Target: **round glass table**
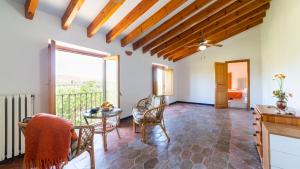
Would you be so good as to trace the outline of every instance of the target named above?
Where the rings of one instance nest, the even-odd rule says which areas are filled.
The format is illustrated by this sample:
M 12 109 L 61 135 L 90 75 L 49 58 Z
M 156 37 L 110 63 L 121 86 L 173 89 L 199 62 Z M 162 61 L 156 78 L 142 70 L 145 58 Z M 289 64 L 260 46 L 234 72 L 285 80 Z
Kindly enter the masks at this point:
M 94 126 L 96 135 L 97 134 L 101 134 L 103 138 L 103 147 L 106 152 L 107 150 L 107 134 L 112 131 L 115 130 L 116 130 L 119 137 L 120 139 L 120 135 L 118 130 L 118 126 L 120 121 L 120 118 L 122 111 L 120 108 L 113 108 L 112 110 L 108 111 L 102 111 L 101 109 L 99 110 L 95 113 L 91 113 L 91 110 L 88 111 L 83 113 L 83 116 L 87 125 L 91 125 Z M 94 122 L 90 122 L 88 121 L 96 121 Z

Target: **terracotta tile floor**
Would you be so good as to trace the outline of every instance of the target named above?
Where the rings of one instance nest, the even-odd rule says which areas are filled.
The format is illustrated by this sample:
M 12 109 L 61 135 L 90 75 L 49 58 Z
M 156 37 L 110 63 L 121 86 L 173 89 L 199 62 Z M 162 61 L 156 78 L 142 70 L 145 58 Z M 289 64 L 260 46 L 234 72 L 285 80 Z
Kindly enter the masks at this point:
M 175 104 L 167 108 L 165 112 L 165 118 L 167 130 L 171 138 L 171 142 L 168 144 L 164 135 L 158 126 L 148 130 L 148 135 L 147 144 L 140 143 L 140 134 L 134 134 L 132 128 L 131 119 L 122 120 L 120 131 L 122 139 L 118 139 L 116 133 L 110 133 L 108 136 L 108 152 L 103 152 L 102 147 L 96 153 L 96 168 L 99 169 L 105 168 L 118 169 L 141 169 L 145 168 L 170 169 L 180 168 L 185 169 L 261 169 L 252 134 L 253 134 L 251 112 L 237 109 L 231 109 L 217 110 L 212 107 L 208 106 L 185 104 Z M 17 160 L 4 165 L 0 165 L 0 169 L 5 168 L 20 168 L 21 160 Z M 97 135 L 95 137 L 102 137 Z

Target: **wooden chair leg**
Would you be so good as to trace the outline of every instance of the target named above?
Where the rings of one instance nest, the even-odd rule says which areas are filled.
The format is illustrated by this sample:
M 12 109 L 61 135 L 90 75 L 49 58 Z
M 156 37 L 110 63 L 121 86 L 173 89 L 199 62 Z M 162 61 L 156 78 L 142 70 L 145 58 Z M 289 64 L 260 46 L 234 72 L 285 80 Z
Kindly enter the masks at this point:
M 168 142 L 170 142 L 170 138 L 167 133 L 166 130 L 165 126 L 162 124 L 160 124 L 160 126 L 166 136 L 168 140 Z
M 135 133 L 140 133 L 142 132 L 137 129 L 142 128 L 141 127 L 141 124 L 140 124 L 133 122 L 133 128 Z M 140 129 L 140 130 L 141 130 L 142 129 Z
M 91 169 L 95 169 L 95 162 L 94 151 L 93 147 L 88 150 L 88 151 L 90 155 L 90 161 Z
M 164 118 L 162 118 L 162 123 L 164 128 L 166 129 L 165 124 Z
M 144 124 L 141 125 L 142 135 L 142 142 L 144 142 L 145 144 L 146 140 L 146 130 Z
M 136 124 L 133 120 L 133 129 L 136 134 Z
M 121 139 L 120 133 L 119 132 L 118 127 L 116 127 L 116 131 L 118 135 L 119 139 Z

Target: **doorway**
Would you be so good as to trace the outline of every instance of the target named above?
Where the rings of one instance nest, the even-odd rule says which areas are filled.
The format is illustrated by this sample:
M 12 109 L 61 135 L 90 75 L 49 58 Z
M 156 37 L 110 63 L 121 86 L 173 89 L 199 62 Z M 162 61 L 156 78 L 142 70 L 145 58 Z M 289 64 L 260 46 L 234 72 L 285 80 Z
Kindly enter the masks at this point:
M 246 108 L 250 111 L 250 62 L 249 58 L 244 60 L 239 60 L 227 61 L 224 63 L 215 63 L 215 78 L 216 82 L 215 99 L 215 107 L 218 108 Z
M 249 101 L 248 97 L 249 93 L 248 91 L 249 87 L 248 72 L 248 60 L 244 60 L 246 61 L 231 61 L 227 62 L 228 68 L 227 77 L 228 75 L 228 107 L 233 108 L 248 108 L 248 101 Z

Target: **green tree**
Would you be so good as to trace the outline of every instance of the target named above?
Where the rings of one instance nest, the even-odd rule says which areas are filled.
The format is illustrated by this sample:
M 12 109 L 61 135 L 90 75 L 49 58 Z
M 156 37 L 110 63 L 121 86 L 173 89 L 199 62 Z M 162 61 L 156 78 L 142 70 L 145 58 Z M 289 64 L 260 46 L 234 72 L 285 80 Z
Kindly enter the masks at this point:
M 82 112 L 86 111 L 92 108 L 100 106 L 100 105 L 103 101 L 103 87 L 101 82 L 92 81 L 89 81 L 78 84 L 68 84 L 60 85 L 56 86 L 56 111 L 58 115 L 62 117 L 70 120 L 76 125 L 80 124 L 84 124 L 83 118 L 82 116 Z

